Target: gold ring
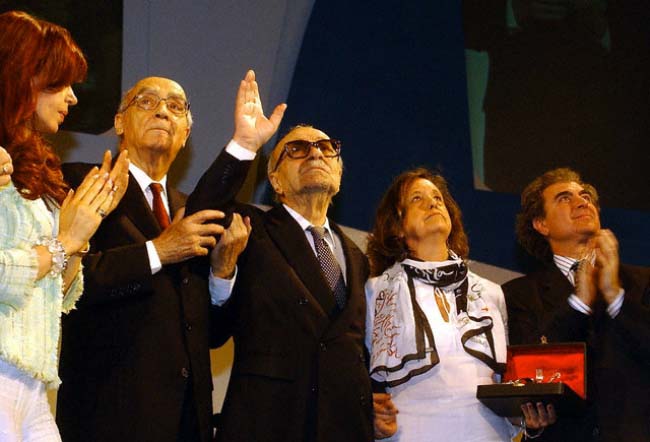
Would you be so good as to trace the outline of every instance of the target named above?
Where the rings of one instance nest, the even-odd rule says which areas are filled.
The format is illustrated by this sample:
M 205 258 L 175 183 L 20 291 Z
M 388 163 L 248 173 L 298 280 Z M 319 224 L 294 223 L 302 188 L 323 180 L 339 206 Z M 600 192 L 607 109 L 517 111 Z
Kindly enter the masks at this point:
M 106 217 L 107 213 L 102 209 L 101 208 L 97 209 L 97 212 L 100 216 L 102 218 Z

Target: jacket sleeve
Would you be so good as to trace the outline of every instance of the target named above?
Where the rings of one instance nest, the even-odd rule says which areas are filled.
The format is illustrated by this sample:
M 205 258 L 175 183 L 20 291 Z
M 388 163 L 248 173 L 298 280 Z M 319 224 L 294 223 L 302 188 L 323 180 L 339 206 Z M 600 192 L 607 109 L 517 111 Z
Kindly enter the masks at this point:
M 12 183 L 0 188 L 0 312 L 9 312 L 21 309 L 37 287 L 36 280 L 38 269 L 37 255 L 33 247 L 40 234 L 27 220 L 29 219 L 24 201 Z
M 615 332 L 620 336 L 619 342 L 627 348 L 627 353 L 637 355 L 646 364 L 650 365 L 650 268 L 627 267 L 627 272 L 630 276 L 622 278 L 625 291 L 625 298 L 619 314 L 612 320 Z
M 185 215 L 187 216 L 198 211 L 208 209 L 217 209 L 225 211 L 229 216 L 233 210 L 232 205 L 245 180 L 252 161 L 241 161 L 231 155 L 223 149 L 212 164 L 200 179 L 195 188 L 188 198 L 186 205 Z M 222 225 L 228 226 L 230 222 L 230 216 L 220 222 Z
M 83 260 L 84 267 L 85 293 L 78 303 L 85 305 L 116 301 L 146 294 L 152 292 L 153 277 L 150 266 L 145 244 L 131 244 L 106 250 L 93 252 L 91 240 L 91 252 Z

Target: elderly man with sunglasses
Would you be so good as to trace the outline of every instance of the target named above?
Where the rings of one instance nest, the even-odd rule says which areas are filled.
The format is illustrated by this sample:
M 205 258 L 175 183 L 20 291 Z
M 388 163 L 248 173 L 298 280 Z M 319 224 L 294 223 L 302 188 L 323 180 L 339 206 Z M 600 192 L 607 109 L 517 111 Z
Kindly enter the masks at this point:
M 252 228 L 247 247 L 241 254 L 222 261 L 222 274 L 233 275 L 230 286 L 224 284 L 218 297 L 213 295 L 213 303 L 221 304 L 224 321 L 215 324 L 224 339 L 234 337 L 235 358 L 217 435 L 218 441 L 295 442 L 311 441 L 366 442 L 373 440 L 373 399 L 364 355 L 365 305 L 364 284 L 369 273 L 366 257 L 327 215 L 332 198 L 339 192 L 342 172 L 341 144 L 319 129 L 309 126 L 296 126 L 281 138 L 269 156 L 267 174 L 279 204 L 266 212 L 252 206 L 237 203 L 228 196 L 236 194 L 231 189 L 225 193 L 217 167 L 213 166 L 202 178 L 188 201 L 187 212 L 208 208 L 239 212 L 246 216 Z M 256 139 L 237 146 L 250 151 L 249 161 L 241 161 L 230 155 L 231 146 L 216 159 L 215 166 L 226 161 L 243 178 L 262 143 Z M 243 106 L 258 106 L 251 95 L 241 98 Z
M 128 149 L 131 159 L 129 186 L 120 204 L 106 219 L 91 241 L 90 251 L 84 259 L 86 285 L 83 300 L 64 322 L 60 372 L 65 387 L 60 388 L 57 407 L 57 422 L 65 442 L 84 441 L 103 442 L 126 441 L 208 442 L 212 440 L 212 381 L 209 355 L 211 321 L 218 321 L 218 311 L 211 305 L 208 282 L 209 272 L 219 277 L 220 262 L 229 254 L 238 254 L 245 245 L 249 231 L 241 216 L 235 214 L 228 230 L 214 222 L 225 218 L 218 210 L 205 210 L 183 217 L 186 196 L 167 184 L 167 172 L 189 136 L 192 118 L 185 92 L 179 84 L 166 78 L 149 77 L 140 81 L 125 94 L 114 120 L 121 150 Z M 258 139 L 264 142 L 277 130 L 284 107 L 279 107 L 263 129 L 250 125 L 244 107 L 238 105 L 235 140 Z M 63 168 L 67 178 L 74 186 L 89 165 L 71 164 Z M 217 165 L 216 173 L 226 182 L 233 174 Z M 239 93 L 250 89 L 249 79 L 242 82 Z M 215 235 L 221 235 L 217 248 Z

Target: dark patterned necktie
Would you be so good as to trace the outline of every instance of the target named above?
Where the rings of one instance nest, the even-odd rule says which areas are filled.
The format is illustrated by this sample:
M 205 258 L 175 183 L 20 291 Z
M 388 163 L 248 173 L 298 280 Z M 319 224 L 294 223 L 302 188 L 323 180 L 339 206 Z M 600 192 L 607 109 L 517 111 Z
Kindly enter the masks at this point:
M 334 295 L 337 305 L 341 309 L 345 308 L 346 301 L 346 294 L 345 285 L 341 269 L 325 239 L 325 227 L 320 227 L 312 226 L 308 229 L 313 237 L 318 259 L 323 273 Z
M 163 230 L 170 225 L 170 220 L 169 215 L 164 205 L 162 198 L 162 192 L 163 188 L 160 183 L 153 182 L 149 185 L 153 196 L 153 211 L 156 218 L 160 226 Z

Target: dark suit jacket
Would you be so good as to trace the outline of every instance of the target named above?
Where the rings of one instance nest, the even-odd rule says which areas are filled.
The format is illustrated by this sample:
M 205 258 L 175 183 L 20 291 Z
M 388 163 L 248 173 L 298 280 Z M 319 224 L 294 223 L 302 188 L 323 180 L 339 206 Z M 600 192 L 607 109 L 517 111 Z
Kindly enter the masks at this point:
M 200 181 L 187 206 L 188 214 L 198 209 L 215 208 L 234 210 L 251 218 L 252 232 L 247 247 L 240 257 L 234 290 L 222 310 L 227 320 L 216 325 L 225 339 L 232 334 L 235 344 L 234 364 L 222 414 L 222 422 L 217 434 L 220 441 L 322 441 L 351 442 L 372 440 L 372 395 L 364 357 L 365 304 L 364 286 L 368 273 L 366 258 L 335 223 L 330 224 L 342 241 L 347 267 L 347 304 L 343 311 L 337 311 L 332 293 L 322 273 L 318 262 L 300 226 L 282 206 L 264 212 L 254 207 L 223 200 L 214 190 L 220 186 L 219 177 L 211 168 Z M 236 163 L 251 163 L 238 161 L 225 152 L 220 157 Z
M 514 280 L 503 285 L 508 311 L 510 344 L 539 343 L 541 336 L 546 336 L 549 342 L 583 341 L 587 343 L 588 410 L 583 419 L 569 419 L 560 417 L 557 424 L 548 428 L 544 435 L 545 440 L 570 441 L 650 441 L 650 269 L 622 265 L 620 271 L 621 282 L 625 290 L 625 299 L 619 314 L 613 319 L 606 313 L 604 302 L 596 304 L 592 317 L 585 315 L 568 306 L 567 298 L 575 289 L 554 264 L 537 272 Z
M 183 401 L 190 396 L 197 413 L 202 442 L 211 439 L 211 396 L 212 384 L 209 356 L 209 317 L 211 306 L 207 288 L 206 267 L 184 264 L 167 266 L 152 276 L 144 242 L 158 236 L 161 230 L 135 179 L 130 177 L 129 186 L 123 199 L 115 210 L 103 222 L 91 241 L 91 251 L 84 259 L 85 291 L 75 310 L 63 320 L 60 374 L 63 381 L 58 397 L 57 420 L 64 441 L 126 441 L 177 442 Z M 90 166 L 81 164 L 64 165 L 65 179 L 74 187 L 79 183 Z M 172 214 L 185 204 L 185 196 L 172 188 L 167 188 Z M 187 396 L 190 387 L 193 395 Z

